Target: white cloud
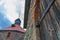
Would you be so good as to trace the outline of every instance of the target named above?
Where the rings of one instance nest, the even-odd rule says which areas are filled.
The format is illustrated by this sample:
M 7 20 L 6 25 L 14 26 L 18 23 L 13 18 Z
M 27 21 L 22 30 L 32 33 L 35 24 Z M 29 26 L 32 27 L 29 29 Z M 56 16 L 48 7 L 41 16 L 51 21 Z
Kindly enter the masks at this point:
M 25 0 L 2 0 L 1 4 L 2 3 L 4 2 L 5 5 L 4 6 L 7 11 L 6 10 L 6 15 L 11 22 L 14 23 L 14 20 L 18 18 L 19 14 L 18 16 L 19 13 L 20 12 L 20 16 L 21 22 L 22 20 L 21 26 L 23 26 L 24 16 L 24 10 L 25 4 Z M 18 13 L 17 11 L 17 7 L 19 7 L 18 10 L 19 8 L 18 12 L 19 11 Z
M 14 23 L 14 21 L 17 17 L 18 19 L 18 13 L 16 12 L 16 8 L 12 3 L 14 2 L 11 0 L 7 0 L 5 1 L 5 5 L 6 11 L 7 9 L 6 15 L 11 22 Z

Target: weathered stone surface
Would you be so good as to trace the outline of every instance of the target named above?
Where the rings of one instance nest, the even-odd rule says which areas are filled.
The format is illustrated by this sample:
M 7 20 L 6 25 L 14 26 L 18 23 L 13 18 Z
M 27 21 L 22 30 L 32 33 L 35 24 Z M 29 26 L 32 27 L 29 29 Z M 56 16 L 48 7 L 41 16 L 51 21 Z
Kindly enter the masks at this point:
M 0 40 L 24 40 L 24 33 L 21 32 L 13 32 L 11 31 L 10 34 L 8 34 L 9 32 L 0 32 Z M 8 36 L 8 35 L 10 35 Z

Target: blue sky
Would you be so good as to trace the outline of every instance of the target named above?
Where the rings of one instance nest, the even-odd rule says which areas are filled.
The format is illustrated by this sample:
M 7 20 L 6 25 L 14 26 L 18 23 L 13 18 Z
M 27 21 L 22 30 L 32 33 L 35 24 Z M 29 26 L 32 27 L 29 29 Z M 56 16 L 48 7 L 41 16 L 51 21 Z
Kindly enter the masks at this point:
M 25 0 L 0 0 L 0 29 L 2 29 L 7 27 L 14 23 L 14 20 L 18 18 L 18 17 L 20 18 L 22 23 L 21 24 L 22 28 L 23 27 L 24 19 L 24 12 L 25 4 Z M 19 17 L 19 13 L 20 13 L 20 17 Z

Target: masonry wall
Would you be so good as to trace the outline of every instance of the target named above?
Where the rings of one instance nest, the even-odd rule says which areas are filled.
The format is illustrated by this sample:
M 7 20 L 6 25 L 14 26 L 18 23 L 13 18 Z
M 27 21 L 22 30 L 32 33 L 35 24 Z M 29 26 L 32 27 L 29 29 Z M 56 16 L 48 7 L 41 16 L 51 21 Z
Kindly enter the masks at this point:
M 12 32 L 11 30 L 9 37 L 8 34 L 10 32 L 3 31 L 5 32 L 0 32 L 0 40 L 24 40 L 24 33 L 20 32 Z

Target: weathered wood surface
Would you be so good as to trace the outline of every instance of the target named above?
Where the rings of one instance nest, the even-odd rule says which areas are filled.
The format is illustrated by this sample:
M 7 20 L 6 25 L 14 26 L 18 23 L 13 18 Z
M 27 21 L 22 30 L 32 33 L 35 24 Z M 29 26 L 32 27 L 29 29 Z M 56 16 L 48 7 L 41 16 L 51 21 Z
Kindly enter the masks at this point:
M 28 23 L 27 23 L 28 26 L 27 26 L 27 30 L 28 32 L 26 32 L 26 34 L 29 34 L 29 35 L 25 35 L 26 38 L 25 40 L 28 39 L 28 40 L 31 40 L 31 37 L 34 40 L 34 36 L 31 36 L 29 37 L 29 35 L 32 35 L 33 33 L 32 31 L 36 30 L 36 35 L 35 36 L 36 36 L 36 39 L 35 40 L 60 40 L 60 0 L 55 0 L 48 12 L 46 15 L 43 20 L 39 27 L 36 27 L 36 23 L 40 21 L 41 17 L 43 16 L 43 13 L 46 9 L 51 1 L 53 0 L 31 0 L 30 9 L 29 9 L 29 13 L 28 13 L 29 15 L 28 15 Z M 31 26 L 32 24 L 35 24 L 35 25 Z M 33 27 L 36 27 L 36 28 L 33 29 Z M 34 20 L 35 23 L 32 22 Z M 31 34 L 28 33 L 31 32 Z M 28 38 L 27 37 L 28 36 Z M 25 9 L 26 10 L 26 9 Z
M 60 5 L 60 0 L 55 0 L 53 5 L 51 7 L 44 19 L 42 23 L 43 26 L 39 26 L 43 28 L 41 29 L 42 31 L 41 32 L 42 36 L 41 34 L 42 38 L 42 40 L 56 40 L 60 40 L 60 7 L 59 9 Z M 44 11 L 52 0 L 42 0 L 44 1 L 40 0 L 40 5 L 43 5 L 39 7 L 41 7 L 41 13 L 43 10 Z M 42 16 L 43 15 L 42 12 L 41 15 Z M 43 36 L 44 35 L 46 36 Z M 43 38 L 44 38 L 45 39 L 43 39 Z

